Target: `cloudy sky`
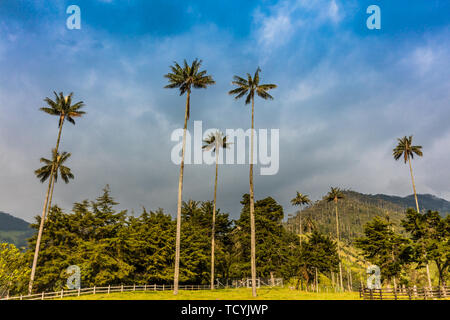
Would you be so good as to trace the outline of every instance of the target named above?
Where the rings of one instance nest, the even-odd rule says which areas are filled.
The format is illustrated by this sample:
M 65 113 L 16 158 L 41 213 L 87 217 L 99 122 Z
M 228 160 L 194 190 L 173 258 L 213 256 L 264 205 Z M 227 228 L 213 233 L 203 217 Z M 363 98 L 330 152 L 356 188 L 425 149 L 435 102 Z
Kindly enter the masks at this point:
M 173 61 L 202 59 L 204 68 L 215 78 L 217 84 L 206 90 L 195 90 L 192 95 L 191 128 L 194 120 L 203 120 L 203 128 L 250 128 L 250 107 L 229 97 L 232 76 L 253 73 L 260 65 L 262 81 L 279 85 L 273 92 L 274 101 L 256 101 L 255 128 L 280 129 L 280 169 L 277 175 L 262 176 L 255 170 L 255 194 L 257 199 L 271 195 L 285 207 L 286 213 L 294 211 L 289 202 L 297 190 L 319 200 L 332 185 L 367 193 L 383 193 L 403 196 L 412 193 L 408 168 L 403 163 L 394 161 L 390 155 L 398 137 L 413 134 L 415 143 L 423 146 L 424 157 L 413 162 L 419 193 L 430 193 L 450 200 L 450 78 L 450 2 L 446 0 L 396 1 L 319 0 L 265 1 L 86 0 L 80 1 L 2 0 L 0 4 L 0 210 L 31 221 L 41 210 L 46 187 L 35 178 L 33 171 L 40 166 L 39 157 L 48 157 L 56 141 L 57 120 L 39 111 L 45 97 L 51 97 L 53 91 L 74 92 L 74 99 L 85 101 L 87 115 L 74 125 L 68 123 L 64 126 L 61 150 L 73 153 L 69 163 L 76 177 L 70 184 L 57 183 L 54 199 L 63 208 L 70 209 L 74 202 L 97 197 L 108 183 L 121 208 L 140 213 L 142 205 L 149 209 L 163 208 L 173 214 L 176 207 L 179 168 L 171 162 L 170 153 L 176 143 L 170 140 L 171 132 L 183 125 L 185 100 L 174 90 L 164 89 L 165 75 Z M 239 216 L 241 195 L 248 192 L 248 165 L 222 165 L 219 172 L 218 207 L 235 217 Z M 212 200 L 214 167 L 206 165 L 188 165 L 185 170 L 184 199 Z M 381 30 L 369 30 L 366 25 L 368 5 L 377 4 L 381 9 Z M 81 8 L 81 30 L 68 30 L 66 9 L 73 3 Z

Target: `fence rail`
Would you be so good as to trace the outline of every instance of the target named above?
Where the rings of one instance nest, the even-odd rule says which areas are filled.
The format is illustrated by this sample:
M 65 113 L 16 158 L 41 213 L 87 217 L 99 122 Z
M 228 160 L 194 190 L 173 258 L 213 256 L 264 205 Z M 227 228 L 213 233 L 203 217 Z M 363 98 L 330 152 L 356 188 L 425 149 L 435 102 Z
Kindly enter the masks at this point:
M 8 296 L 0 299 L 1 300 L 39 300 L 60 299 L 66 297 L 71 297 L 95 294 L 107 294 L 119 292 L 148 291 L 170 291 L 174 289 L 173 285 L 162 285 L 152 284 L 150 285 L 129 285 L 111 286 L 84 288 L 68 290 L 64 290 L 53 292 L 44 292 L 37 294 L 27 295 L 23 295 L 11 297 Z M 210 290 L 210 285 L 179 285 L 179 290 Z
M 86 288 L 67 290 L 63 290 L 55 292 L 43 292 L 38 294 L 14 296 L 15 297 L 0 297 L 0 300 L 40 300 L 61 299 L 65 297 L 78 297 L 83 295 L 98 294 L 107 294 L 120 292 L 147 291 L 172 291 L 174 288 L 173 284 L 171 285 L 146 284 L 142 285 L 131 285 L 109 286 Z M 192 291 L 199 290 L 210 290 L 211 285 L 208 284 L 204 285 L 179 285 L 179 290 L 188 290 Z M 270 282 L 262 279 L 258 279 L 258 286 L 270 286 Z M 215 287 L 217 289 L 230 287 L 228 284 L 224 285 L 219 282 Z M 282 280 L 276 278 L 275 286 L 283 286 Z M 248 279 L 246 280 L 242 280 L 243 285 L 248 286 Z
M 450 286 L 432 287 L 425 287 L 419 288 L 415 286 L 414 287 L 404 288 L 390 288 L 374 289 L 364 288 L 360 289 L 360 297 L 366 300 L 433 300 L 450 298 Z

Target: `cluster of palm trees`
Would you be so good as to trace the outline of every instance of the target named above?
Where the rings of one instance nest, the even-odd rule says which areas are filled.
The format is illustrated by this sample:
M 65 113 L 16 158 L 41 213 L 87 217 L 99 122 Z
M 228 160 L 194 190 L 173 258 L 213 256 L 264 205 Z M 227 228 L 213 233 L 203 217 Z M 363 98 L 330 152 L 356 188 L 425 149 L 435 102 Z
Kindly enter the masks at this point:
M 416 189 L 414 179 L 411 161 L 414 157 L 414 155 L 423 156 L 422 146 L 416 146 L 412 144 L 412 136 L 405 136 L 402 138 L 398 138 L 398 144 L 393 150 L 393 156 L 395 160 L 403 159 L 405 164 L 408 163 L 409 165 L 417 213 L 420 213 Z M 339 278 L 340 288 L 344 289 L 343 285 L 342 268 L 340 253 L 340 230 L 339 225 L 338 200 L 345 199 L 345 196 L 341 189 L 332 186 L 331 189 L 325 197 L 324 199 L 329 202 L 334 202 L 335 204 L 336 237 L 337 243 L 337 249 L 339 260 Z M 301 207 L 312 203 L 308 195 L 297 192 L 295 197 L 291 201 L 292 205 Z M 300 233 L 300 246 L 302 243 L 302 223 L 301 210 L 298 214 Z M 429 286 L 432 287 L 429 265 L 427 262 L 426 269 Z
M 336 225 L 337 252 L 339 259 L 339 276 L 340 288 L 343 288 L 342 267 L 340 256 L 340 243 L 339 245 L 340 238 L 339 225 L 338 204 L 338 200 L 343 199 L 344 195 L 340 188 L 335 187 L 331 187 L 331 189 L 325 197 L 326 201 L 335 203 Z M 297 191 L 295 197 L 291 201 L 292 205 L 301 207 L 305 205 L 308 205 L 312 203 L 308 195 L 302 194 Z M 300 245 L 302 245 L 302 227 L 301 210 L 298 215 L 299 220 L 300 232 L 299 238 L 300 240 Z
M 164 88 L 175 88 L 179 89 L 180 96 L 186 94 L 186 99 L 183 136 L 182 145 L 182 157 L 180 167 L 177 210 L 176 243 L 176 247 L 174 277 L 174 294 L 178 293 L 180 253 L 181 215 L 182 194 L 187 123 L 189 119 L 190 111 L 190 95 L 193 88 L 205 88 L 216 83 L 210 74 L 209 76 L 206 70 L 200 70 L 202 60 L 195 59 L 190 66 L 185 59 L 182 67 L 176 61 L 170 68 L 172 71 L 165 75 L 169 82 Z M 248 72 L 245 78 L 238 76 L 234 76 L 232 83 L 237 87 L 228 93 L 235 96 L 235 100 L 246 96 L 245 104 L 252 104 L 251 123 L 250 162 L 250 171 L 249 175 L 250 189 L 251 258 L 252 295 L 256 297 L 256 263 L 254 203 L 253 170 L 254 125 L 254 101 L 256 95 L 265 100 L 274 98 L 267 91 L 276 88 L 276 84 L 260 84 L 260 68 L 258 67 L 253 77 Z M 215 214 L 217 183 L 218 153 L 220 148 L 226 147 L 226 138 L 222 134 L 218 132 L 204 141 L 205 144 L 204 149 L 214 148 L 216 155 L 216 174 L 214 192 L 214 207 L 212 232 L 211 277 L 211 288 L 214 288 L 214 248 Z
M 33 261 L 28 289 L 28 293 L 31 294 L 35 275 L 39 252 L 40 245 L 45 221 L 51 206 L 54 186 L 58 179 L 58 173 L 66 184 L 70 179 L 74 179 L 71 169 L 63 164 L 70 158 L 71 154 L 66 152 L 59 153 L 59 147 L 61 139 L 62 131 L 63 126 L 66 120 L 74 125 L 76 124 L 74 118 L 80 117 L 86 113 L 81 110 L 85 105 L 82 101 L 72 104 L 73 92 L 66 96 L 61 92 L 58 94 L 54 91 L 55 100 L 48 98 L 44 99 L 48 106 L 40 108 L 40 110 L 50 115 L 58 117 L 58 130 L 56 146 L 52 151 L 51 159 L 41 158 L 40 161 L 45 165 L 35 171 L 36 176 L 43 184 L 47 179 L 49 182 L 42 212 Z
M 47 114 L 58 117 L 58 130 L 56 146 L 52 151 L 51 159 L 41 158 L 40 161 L 45 165 L 34 172 L 42 183 L 49 181 L 38 232 L 28 291 L 31 295 L 33 286 L 41 239 L 46 217 L 50 209 L 55 184 L 59 174 L 65 183 L 75 178 L 70 169 L 63 164 L 70 158 L 71 154 L 66 152 L 59 153 L 62 130 L 65 121 L 75 124 L 74 118 L 83 116 L 85 112 L 81 110 L 85 105 L 82 101 L 72 104 L 73 92 L 67 96 L 54 92 L 55 100 L 48 98 L 44 100 L 48 106 L 40 109 Z M 182 149 L 178 189 L 176 232 L 176 244 L 174 278 L 174 294 L 178 294 L 180 253 L 181 218 L 182 196 L 187 125 L 190 114 L 190 99 L 192 89 L 206 88 L 216 83 L 210 74 L 208 75 L 206 70 L 199 70 L 203 61 L 195 59 L 190 66 L 185 59 L 182 67 L 176 62 L 170 67 L 171 71 L 165 75 L 169 83 L 165 88 L 175 88 L 179 90 L 180 96 L 186 94 Z M 265 100 L 274 98 L 267 91 L 278 87 L 274 84 L 260 84 L 260 68 L 257 69 L 253 76 L 247 72 L 246 78 L 234 75 L 232 84 L 237 87 L 227 93 L 238 99 L 245 97 L 245 104 L 251 104 L 251 129 L 249 182 L 250 188 L 251 267 L 252 293 L 256 297 L 256 263 L 254 201 L 253 168 L 254 134 L 254 105 L 255 97 L 258 96 Z M 203 140 L 203 150 L 214 152 L 216 161 L 215 172 L 214 196 L 212 220 L 211 255 L 211 289 L 214 288 L 215 223 L 219 156 L 220 149 L 224 149 L 228 147 L 227 137 L 218 131 Z M 412 169 L 411 160 L 415 155 L 422 156 L 421 146 L 412 146 L 412 136 L 398 139 L 398 144 L 393 151 L 394 160 L 404 159 L 409 164 L 417 211 L 420 213 Z M 332 187 L 325 199 L 329 202 L 335 202 L 337 248 L 340 261 L 338 200 L 343 199 L 344 195 L 340 189 Z M 311 201 L 308 196 L 297 192 L 295 197 L 291 201 L 292 205 L 299 206 L 310 205 Z M 342 269 L 341 262 L 339 262 L 340 285 L 343 289 Z M 302 241 L 301 214 L 300 217 L 300 245 Z M 429 268 L 427 263 L 427 274 L 430 282 Z

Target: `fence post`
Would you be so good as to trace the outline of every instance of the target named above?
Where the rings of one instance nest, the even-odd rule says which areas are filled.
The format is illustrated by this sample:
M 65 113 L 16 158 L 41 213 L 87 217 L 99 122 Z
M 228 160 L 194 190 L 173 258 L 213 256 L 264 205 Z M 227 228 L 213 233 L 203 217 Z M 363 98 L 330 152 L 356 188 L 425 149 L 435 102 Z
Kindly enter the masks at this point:
M 395 286 L 394 289 L 394 299 L 397 300 L 397 286 Z
M 375 289 L 369 289 L 370 291 L 370 300 L 373 300 L 373 290 Z
M 81 288 L 79 286 L 78 291 L 78 296 L 80 296 Z
M 165 289 L 165 285 L 163 283 L 162 288 L 163 292 Z
M 134 283 L 133 290 L 134 292 L 136 289 L 136 285 Z
M 121 292 L 123 292 L 123 284 L 121 284 Z
M 23 297 L 21 293 L 20 298 L 20 300 L 23 300 Z
M 108 294 L 110 294 L 110 287 L 112 286 L 108 285 Z
M 61 293 L 60 297 L 63 298 L 64 290 L 63 288 L 61 291 Z
M 96 293 L 96 286 L 94 286 L 93 291 L 94 296 Z
M 380 296 L 380 300 L 383 300 L 382 293 L 382 289 L 379 289 Z
M 42 292 L 41 296 L 41 300 L 45 300 L 44 299 L 45 292 Z
M 157 285 L 155 283 L 154 285 L 154 291 L 158 290 L 157 289 Z

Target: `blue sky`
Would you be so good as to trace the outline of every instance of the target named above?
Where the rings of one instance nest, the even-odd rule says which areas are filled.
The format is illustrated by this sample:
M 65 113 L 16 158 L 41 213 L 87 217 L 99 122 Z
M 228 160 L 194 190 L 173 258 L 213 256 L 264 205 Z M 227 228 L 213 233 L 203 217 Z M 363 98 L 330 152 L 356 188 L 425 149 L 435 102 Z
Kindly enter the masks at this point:
M 5 0 L 0 2 L 0 188 L 0 209 L 28 220 L 40 212 L 45 188 L 32 174 L 39 165 L 39 158 L 48 155 L 55 142 L 57 121 L 38 111 L 43 99 L 54 91 L 74 92 L 76 100 L 84 100 L 88 114 L 74 126 L 67 124 L 64 129 L 61 150 L 73 152 L 70 164 L 77 178 L 68 185 L 58 184 L 54 201 L 68 210 L 73 202 L 95 197 L 108 182 L 121 207 L 140 213 L 142 205 L 151 210 L 161 207 L 172 214 L 176 208 L 178 169 L 170 160 L 170 132 L 182 126 L 184 101 L 176 92 L 163 88 L 169 65 L 175 60 L 201 58 L 204 66 L 216 81 L 216 86 L 193 93 L 191 120 L 203 120 L 203 128 L 249 128 L 251 109 L 227 95 L 233 75 L 253 72 L 260 65 L 262 81 L 279 85 L 273 92 L 275 100 L 270 102 L 256 101 L 256 128 L 280 128 L 280 171 L 276 176 L 255 176 L 255 194 L 258 199 L 270 195 L 285 206 L 286 213 L 294 211 L 289 202 L 297 190 L 319 200 L 332 185 L 368 193 L 411 194 L 408 167 L 392 161 L 391 152 L 397 137 L 414 134 L 414 142 L 424 147 L 425 157 L 414 161 L 418 193 L 431 193 L 450 200 L 450 173 L 447 169 L 450 161 L 450 83 L 448 71 L 450 67 L 450 2 L 442 0 L 404 1 L 308 0 L 290 1 L 121 1 L 116 0 L 64 1 L 21 1 Z M 220 168 L 218 206 L 235 217 L 239 216 L 241 195 L 248 191 L 248 166 L 235 166 Z M 193 165 L 186 168 L 184 199 L 212 199 L 213 166 Z M 82 30 L 67 30 L 65 9 L 73 3 L 81 8 Z M 381 31 L 366 28 L 367 6 L 377 4 L 381 10 Z

